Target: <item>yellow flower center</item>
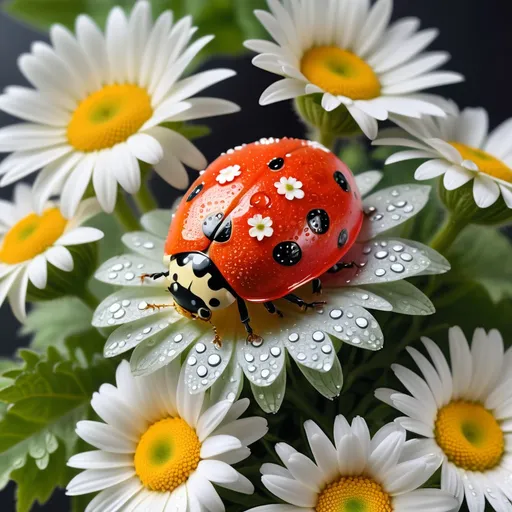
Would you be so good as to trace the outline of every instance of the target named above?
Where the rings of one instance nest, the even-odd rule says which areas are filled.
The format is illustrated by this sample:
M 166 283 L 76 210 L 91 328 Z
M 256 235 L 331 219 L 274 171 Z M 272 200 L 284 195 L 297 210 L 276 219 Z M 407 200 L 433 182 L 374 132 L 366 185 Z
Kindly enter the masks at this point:
M 32 213 L 16 223 L 6 234 L 0 249 L 0 261 L 9 264 L 14 264 L 29 260 L 40 254 L 53 245 L 56 240 L 60 238 L 64 231 L 67 224 L 67 220 L 63 218 L 58 208 L 52 208 L 47 210 L 40 216 L 34 213 Z
M 301 71 L 311 83 L 334 95 L 342 95 L 355 100 L 365 100 L 374 98 L 379 96 L 381 91 L 381 84 L 372 67 L 354 53 L 332 46 L 320 46 L 308 50 L 303 56 L 301 62 Z
M 456 401 L 450 403 L 439 410 L 435 425 L 435 436 L 437 442 L 449 460 L 457 466 L 466 470 L 475 471 L 484 471 L 492 469 L 499 464 L 504 452 L 504 436 L 499 424 L 491 412 L 486 409 L 480 404 L 461 401 Z
M 117 144 L 126 140 L 140 129 L 143 124 L 152 116 L 153 112 L 151 105 L 151 100 L 146 90 L 135 85 L 125 84 L 123 85 L 108 85 L 90 95 L 79 104 L 72 117 L 67 129 L 67 135 L 69 143 L 78 150 L 88 152 L 112 147 Z
M 354 477 L 342 477 L 338 480 L 327 485 L 320 494 L 315 509 L 316 512 L 393 512 L 392 501 L 390 495 L 383 490 L 382 486 L 370 478 L 362 476 L 356 476 Z
M 471 160 L 477 165 L 481 172 L 493 177 L 512 183 L 512 169 L 500 160 L 480 149 L 471 147 L 457 142 L 450 142 L 451 145 L 458 150 L 464 160 Z
M 134 460 L 136 472 L 144 486 L 153 491 L 172 491 L 184 483 L 199 464 L 201 444 L 194 430 L 182 418 L 167 418 L 154 423 L 142 436 L 136 449 Z

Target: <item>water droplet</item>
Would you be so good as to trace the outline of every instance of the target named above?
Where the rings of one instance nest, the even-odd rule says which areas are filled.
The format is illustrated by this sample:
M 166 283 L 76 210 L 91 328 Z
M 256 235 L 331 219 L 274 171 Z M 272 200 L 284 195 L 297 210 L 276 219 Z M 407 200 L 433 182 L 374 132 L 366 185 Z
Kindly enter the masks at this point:
M 332 351 L 332 347 L 329 345 L 325 345 L 321 347 L 322 352 L 326 354 L 330 354 Z
M 408 262 L 412 261 L 413 257 L 409 254 L 408 253 L 404 253 L 400 255 L 400 257 L 403 261 Z
M 377 221 L 382 220 L 383 216 L 382 214 L 379 214 L 375 215 L 372 219 L 372 220 Z
M 145 243 L 144 243 L 143 247 L 146 249 L 153 249 L 155 246 L 153 242 L 147 242 Z
M 364 329 L 365 328 L 368 326 L 368 322 L 365 318 L 361 317 L 360 317 L 356 319 L 356 325 L 360 326 L 359 327 Z
M 361 340 L 357 337 L 355 337 L 351 340 L 353 344 L 360 344 L 361 342 Z
M 260 361 L 264 362 L 268 360 L 269 359 L 269 355 L 268 353 L 264 353 L 259 356 Z
M 204 353 L 206 350 L 206 346 L 202 343 L 197 343 L 195 347 L 196 352 L 202 354 L 200 353 Z
M 213 354 L 209 356 L 207 361 L 210 366 L 214 367 L 218 366 L 221 362 L 221 357 L 217 354 Z
M 256 366 L 252 365 L 248 367 L 247 370 L 251 373 L 255 372 L 256 370 Z
M 125 310 L 121 309 L 118 311 L 113 315 L 115 319 L 120 319 L 125 316 L 126 313 Z
M 300 361 L 304 361 L 306 359 L 306 355 L 302 352 L 297 355 L 297 359 Z
M 365 246 L 363 250 L 363 254 L 368 255 L 371 251 L 372 250 L 371 246 Z
M 290 342 L 296 343 L 299 339 L 299 335 L 296 333 L 291 333 L 288 338 Z
M 121 305 L 117 303 L 114 303 L 109 309 L 109 311 L 112 313 L 116 313 L 120 308 L 121 310 Z
M 138 306 L 139 311 L 140 310 L 144 310 L 146 309 L 148 305 L 147 302 L 143 301 L 141 301 Z
M 267 369 L 265 369 L 261 371 L 261 376 L 263 379 L 267 379 L 270 375 L 270 371 Z
M 386 251 L 378 251 L 375 255 L 376 258 L 379 259 L 384 259 L 388 256 L 388 252 Z
M 386 270 L 381 268 L 382 269 L 379 269 L 375 270 L 375 274 L 377 277 L 381 277 L 385 275 L 386 274 Z
M 131 304 L 131 301 L 127 300 L 122 300 L 124 301 L 120 304 L 124 305 L 122 306 L 126 308 Z
M 245 353 L 245 357 L 244 355 L 246 361 L 250 363 L 252 363 L 254 361 L 254 357 L 253 355 L 249 353 Z
M 391 205 L 388 205 L 386 209 L 388 212 L 392 212 L 396 210 L 395 206 Z
M 189 366 L 193 366 L 196 365 L 197 361 L 196 357 L 192 356 L 190 356 L 187 361 L 187 363 Z
M 273 347 L 270 349 L 270 353 L 275 357 L 279 357 L 281 354 L 281 349 L 278 347 Z
M 258 208 L 268 208 L 271 204 L 271 199 L 266 193 L 262 192 L 257 192 L 251 196 L 250 201 L 251 206 Z
M 395 203 L 395 206 L 399 208 L 403 208 L 407 203 L 407 201 L 399 201 Z
M 144 333 L 142 334 L 149 334 L 152 330 L 152 328 L 150 327 L 145 328 L 142 332 Z
M 392 196 L 394 197 L 398 197 L 400 195 L 398 190 L 394 189 L 391 193 Z
M 197 369 L 196 371 L 198 376 L 202 378 L 204 377 L 208 374 L 208 370 L 204 365 L 200 365 Z
M 342 317 L 343 315 L 343 314 L 342 310 L 338 309 L 335 309 L 330 312 L 330 317 L 333 319 L 338 319 Z
M 404 209 L 403 211 L 406 213 L 410 213 L 414 211 L 414 206 L 412 205 L 407 205 Z
M 114 272 L 112 272 L 108 274 L 108 278 L 112 280 L 116 279 L 118 276 L 118 274 Z
M 404 250 L 404 247 L 401 245 L 395 245 L 394 244 L 393 249 L 396 252 L 400 252 Z
M 181 334 L 177 334 L 174 338 L 174 342 L 177 343 L 181 342 L 183 339 L 183 335 Z
M 343 328 L 341 326 L 337 325 L 335 327 L 334 325 L 334 330 L 337 332 L 342 332 L 343 330 Z
M 315 331 L 312 336 L 313 340 L 317 342 L 321 342 L 324 341 L 325 337 L 324 333 L 321 331 Z
M 395 221 L 397 221 L 401 219 L 401 216 L 397 214 L 395 214 L 391 216 L 391 219 Z
M 231 392 L 229 394 L 228 392 L 227 398 L 229 401 L 234 402 L 234 401 L 236 397 L 235 393 Z
M 135 278 L 135 274 L 132 272 L 127 272 L 124 277 L 125 277 L 125 280 L 130 281 L 134 279 Z
M 363 294 L 362 297 L 363 300 L 367 300 L 369 299 L 369 295 L 367 294 Z
M 402 273 L 405 271 L 405 267 L 401 264 L 399 263 L 398 263 L 391 265 L 392 272 L 398 273 Z

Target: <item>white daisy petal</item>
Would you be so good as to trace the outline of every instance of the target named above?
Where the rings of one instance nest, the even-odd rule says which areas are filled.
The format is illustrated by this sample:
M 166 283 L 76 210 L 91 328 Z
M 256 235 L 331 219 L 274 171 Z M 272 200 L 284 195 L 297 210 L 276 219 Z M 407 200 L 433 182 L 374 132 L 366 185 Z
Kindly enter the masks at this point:
M 482 174 L 478 174 L 474 179 L 473 194 L 475 202 L 480 208 L 487 208 L 493 205 L 498 199 L 500 195 L 500 189 L 497 183 L 490 178 Z
M 459 166 L 451 166 L 444 175 L 443 183 L 445 188 L 448 190 L 454 190 L 462 186 L 474 178 L 474 173 L 471 172 Z
M 377 121 L 357 107 L 353 106 L 348 106 L 347 108 L 350 113 L 363 132 L 368 138 L 372 140 L 376 138 L 378 129 Z
M 95 510 L 101 510 L 104 512 L 111 512 L 118 510 L 143 488 L 139 478 L 133 477 L 111 488 L 107 488 L 101 492 L 91 501 L 86 509 L 86 512 L 92 512 Z
M 269 86 L 262 94 L 259 100 L 260 105 L 268 105 L 277 102 L 298 97 L 304 95 L 305 91 L 305 84 L 293 78 L 285 78 Z
M 477 148 L 481 147 L 487 135 L 488 131 L 489 121 L 487 112 L 483 108 L 472 109 L 468 108 L 463 111 L 457 121 L 456 136 L 456 140 L 464 144 Z
M 56 245 L 66 246 L 75 245 L 79 245 L 85 243 L 93 242 L 102 239 L 104 235 L 102 231 L 98 230 L 97 228 L 87 227 L 80 227 L 66 233 L 55 242 Z
M 75 477 L 69 482 L 67 489 L 67 495 L 71 496 L 100 491 L 106 488 L 116 485 L 129 479 L 135 475 L 135 472 L 133 468 L 114 468 L 93 470 L 93 469 L 86 470 Z
M 42 289 L 46 288 L 47 280 L 47 261 L 45 255 L 39 254 L 29 263 L 28 268 L 28 272 L 29 278 L 32 283 L 37 288 L 42 290 Z
M 49 248 L 45 255 L 48 262 L 58 268 L 66 272 L 70 272 L 74 269 L 74 264 L 72 256 L 70 252 L 65 247 L 57 246 Z
M 21 267 L 10 275 L 16 279 L 11 283 L 9 277 L 6 277 L 2 280 L 0 280 L 0 305 L 3 301 L 5 292 L 8 291 L 9 302 L 14 315 L 22 324 L 26 319 L 26 299 L 28 283 L 29 279 L 28 268 Z
M 96 156 L 95 154 L 91 154 L 85 156 L 75 167 L 68 177 L 63 187 L 61 195 L 61 212 L 66 218 L 70 218 L 74 215 L 83 196 L 90 182 L 95 164 Z
M 138 159 L 153 165 L 159 162 L 163 157 L 163 149 L 160 143 L 153 137 L 144 133 L 139 133 L 130 137 L 127 141 L 128 147 L 133 155 Z

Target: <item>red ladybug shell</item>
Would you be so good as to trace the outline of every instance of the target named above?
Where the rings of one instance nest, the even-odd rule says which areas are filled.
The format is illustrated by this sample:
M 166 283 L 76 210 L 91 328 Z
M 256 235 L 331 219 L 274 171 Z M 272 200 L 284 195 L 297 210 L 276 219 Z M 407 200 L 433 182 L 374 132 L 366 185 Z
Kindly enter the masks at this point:
M 240 297 L 249 301 L 262 302 L 280 298 L 307 282 L 321 275 L 340 260 L 357 239 L 363 220 L 362 202 L 354 179 L 348 167 L 333 154 L 318 144 L 301 139 L 266 139 L 231 150 L 216 159 L 192 185 L 181 202 L 171 226 L 165 249 L 166 255 L 195 251 L 206 252 L 229 284 Z M 262 240 L 250 235 L 251 226 L 248 221 L 258 215 L 272 222 L 271 231 L 267 230 Z M 295 192 L 289 191 L 288 197 L 278 187 L 283 177 L 289 185 L 295 179 Z M 216 225 L 218 230 L 212 235 L 211 228 Z

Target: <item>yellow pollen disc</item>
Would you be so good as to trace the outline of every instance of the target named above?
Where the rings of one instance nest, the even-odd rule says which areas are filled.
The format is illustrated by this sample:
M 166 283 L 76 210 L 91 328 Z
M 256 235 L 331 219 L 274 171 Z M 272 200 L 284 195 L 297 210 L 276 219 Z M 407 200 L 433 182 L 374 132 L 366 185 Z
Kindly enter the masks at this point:
M 450 144 L 458 150 L 464 160 L 470 160 L 474 162 L 482 172 L 488 175 L 502 180 L 507 182 L 512 183 L 512 169 L 498 159 L 486 152 L 480 149 L 471 147 L 457 142 L 450 142 Z
M 392 512 L 393 508 L 390 495 L 383 490 L 382 486 L 370 478 L 362 476 L 354 477 L 343 477 L 338 480 L 327 485 L 320 494 L 315 509 L 316 512 Z
M 109 148 L 128 139 L 132 135 L 137 132 L 140 128 L 153 114 L 150 97 L 144 88 L 130 84 L 122 85 L 108 85 L 90 95 L 78 105 L 67 128 L 67 135 L 69 143 L 78 150 L 88 152 Z
M 439 410 L 435 425 L 435 436 L 437 442 L 449 460 L 457 466 L 466 470 L 475 471 L 484 471 L 492 469 L 499 464 L 504 452 L 504 436 L 499 424 L 491 412 L 486 409 L 480 404 L 461 401 L 456 401 L 450 403 Z
M 134 460 L 135 470 L 144 486 L 153 491 L 172 491 L 185 482 L 198 465 L 200 460 L 200 451 L 201 445 L 195 432 L 182 418 L 167 418 L 154 423 L 142 436 L 136 449 Z
M 52 208 L 47 210 L 40 216 L 34 213 L 30 214 L 21 220 L 10 229 L 5 236 L 0 251 L 0 261 L 9 264 L 14 264 L 29 260 L 40 254 L 53 245 L 56 240 L 60 238 L 64 231 L 67 224 L 67 220 L 63 218 L 58 208 Z
M 381 91 L 381 84 L 373 69 L 363 60 L 353 53 L 337 47 L 327 46 L 320 46 L 308 50 L 303 56 L 301 62 L 301 71 L 308 80 L 333 95 L 342 95 L 355 100 L 366 100 L 378 97 Z

